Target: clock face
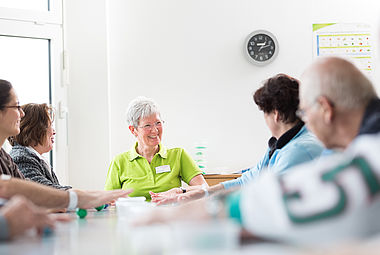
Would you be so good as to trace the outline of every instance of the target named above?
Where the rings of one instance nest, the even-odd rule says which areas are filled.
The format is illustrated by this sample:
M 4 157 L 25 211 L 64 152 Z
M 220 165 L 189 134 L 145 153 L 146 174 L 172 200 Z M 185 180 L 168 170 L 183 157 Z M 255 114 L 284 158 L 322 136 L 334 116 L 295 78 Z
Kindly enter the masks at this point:
M 276 39 L 273 34 L 267 31 L 260 30 L 252 33 L 248 36 L 246 43 L 246 51 L 251 62 L 252 62 L 258 65 L 264 65 L 271 62 L 276 56 L 278 52 L 278 44 Z

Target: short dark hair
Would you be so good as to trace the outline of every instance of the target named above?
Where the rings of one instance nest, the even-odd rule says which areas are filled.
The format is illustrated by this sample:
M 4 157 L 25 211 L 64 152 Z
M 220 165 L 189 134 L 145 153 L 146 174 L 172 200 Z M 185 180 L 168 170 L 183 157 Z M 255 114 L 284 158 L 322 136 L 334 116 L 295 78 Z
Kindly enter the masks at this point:
M 45 104 L 34 104 L 30 103 L 22 106 L 25 116 L 21 119 L 20 124 L 20 132 L 17 136 L 11 137 L 8 139 L 12 146 L 16 143 L 23 146 L 36 146 L 44 143 L 47 135 L 47 130 L 53 121 L 53 108 Z
M 300 120 L 296 114 L 299 104 L 299 84 L 298 80 L 287 75 L 283 74 L 278 74 L 266 80 L 261 88 L 258 89 L 254 94 L 253 98 L 259 109 L 266 113 L 270 113 L 275 110 L 277 110 L 280 116 L 281 120 L 285 123 L 293 123 Z
M 5 80 L 0 79 L 0 110 L 3 110 L 5 107 L 10 101 L 10 92 L 12 88 L 12 86 L 10 82 Z

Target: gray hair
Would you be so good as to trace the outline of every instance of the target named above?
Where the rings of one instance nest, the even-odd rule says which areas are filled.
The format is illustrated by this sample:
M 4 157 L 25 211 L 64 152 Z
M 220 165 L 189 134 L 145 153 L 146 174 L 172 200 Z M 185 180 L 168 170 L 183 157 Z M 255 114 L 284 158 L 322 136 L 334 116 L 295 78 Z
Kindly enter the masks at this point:
M 372 84 L 362 72 L 357 67 L 347 60 L 336 57 L 328 57 L 324 58 L 321 58 L 314 62 L 304 73 L 301 78 L 300 95 L 300 99 L 305 101 L 310 104 L 314 102 L 320 96 L 325 96 L 328 98 L 337 106 L 347 110 L 365 107 L 372 98 L 376 97 L 376 93 Z
M 131 101 L 128 106 L 126 116 L 128 125 L 136 127 L 140 124 L 139 123 L 140 119 L 150 116 L 154 114 L 158 114 L 161 118 L 161 115 L 158 109 L 158 105 L 152 99 L 141 96 L 139 96 Z

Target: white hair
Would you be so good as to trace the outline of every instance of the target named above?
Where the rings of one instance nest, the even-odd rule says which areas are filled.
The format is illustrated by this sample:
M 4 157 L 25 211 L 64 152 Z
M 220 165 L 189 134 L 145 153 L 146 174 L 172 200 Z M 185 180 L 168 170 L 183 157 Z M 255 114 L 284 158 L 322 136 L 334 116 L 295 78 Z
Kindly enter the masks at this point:
M 373 85 L 361 71 L 349 61 L 338 57 L 327 57 L 325 58 L 321 58 L 314 62 L 305 72 L 301 77 L 300 94 L 300 99 L 305 101 L 309 104 L 312 104 L 320 96 L 325 96 L 337 106 L 347 110 L 365 107 L 369 101 L 377 96 Z
M 158 106 L 152 99 L 141 96 L 139 96 L 131 101 L 128 106 L 126 116 L 128 125 L 136 127 L 140 124 L 139 123 L 140 119 L 156 114 L 161 115 L 159 111 Z

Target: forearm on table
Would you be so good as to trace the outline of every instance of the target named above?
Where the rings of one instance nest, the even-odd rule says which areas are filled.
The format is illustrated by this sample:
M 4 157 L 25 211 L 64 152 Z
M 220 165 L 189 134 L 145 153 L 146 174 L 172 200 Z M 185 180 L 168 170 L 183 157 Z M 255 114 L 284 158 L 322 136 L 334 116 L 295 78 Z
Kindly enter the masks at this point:
M 213 195 L 214 194 L 225 190 L 223 185 L 220 183 L 218 184 L 217 184 L 208 188 L 208 191 L 209 195 Z
M 188 184 L 190 185 L 185 188 L 187 192 L 188 191 L 199 190 L 203 188 L 201 187 L 208 187 L 208 185 L 204 178 L 202 174 L 199 174 L 192 178 Z M 178 188 L 177 194 L 178 193 L 182 193 L 182 189 Z
M 200 190 L 202 187 L 202 185 L 195 185 L 191 186 L 188 186 L 185 188 L 187 192 L 196 190 Z
M 210 195 L 211 195 L 217 192 L 224 190 L 224 186 L 222 184 L 219 184 L 209 187 L 208 186 L 204 187 L 203 185 L 199 185 L 191 186 L 186 187 L 186 191 L 188 192 L 196 190 L 200 190 L 204 188 L 206 188 L 209 194 Z
M 59 190 L 39 184 L 30 181 L 26 181 L 15 178 L 11 178 L 10 180 L 0 180 L 0 197 L 8 199 L 15 195 L 21 195 L 25 197 L 31 201 L 36 205 L 48 208 L 67 208 L 69 201 L 69 193 L 66 191 Z
M 178 196 L 182 197 L 186 197 L 186 200 L 194 200 L 205 197 L 224 191 L 224 189 L 223 185 L 219 184 L 209 187 L 195 186 L 190 186 L 193 188 L 189 190 L 186 190 L 186 194 L 181 194 Z
M 199 174 L 195 176 L 190 180 L 189 185 L 192 186 L 201 186 L 201 185 L 209 187 L 208 186 L 208 185 L 204 178 L 202 174 Z

